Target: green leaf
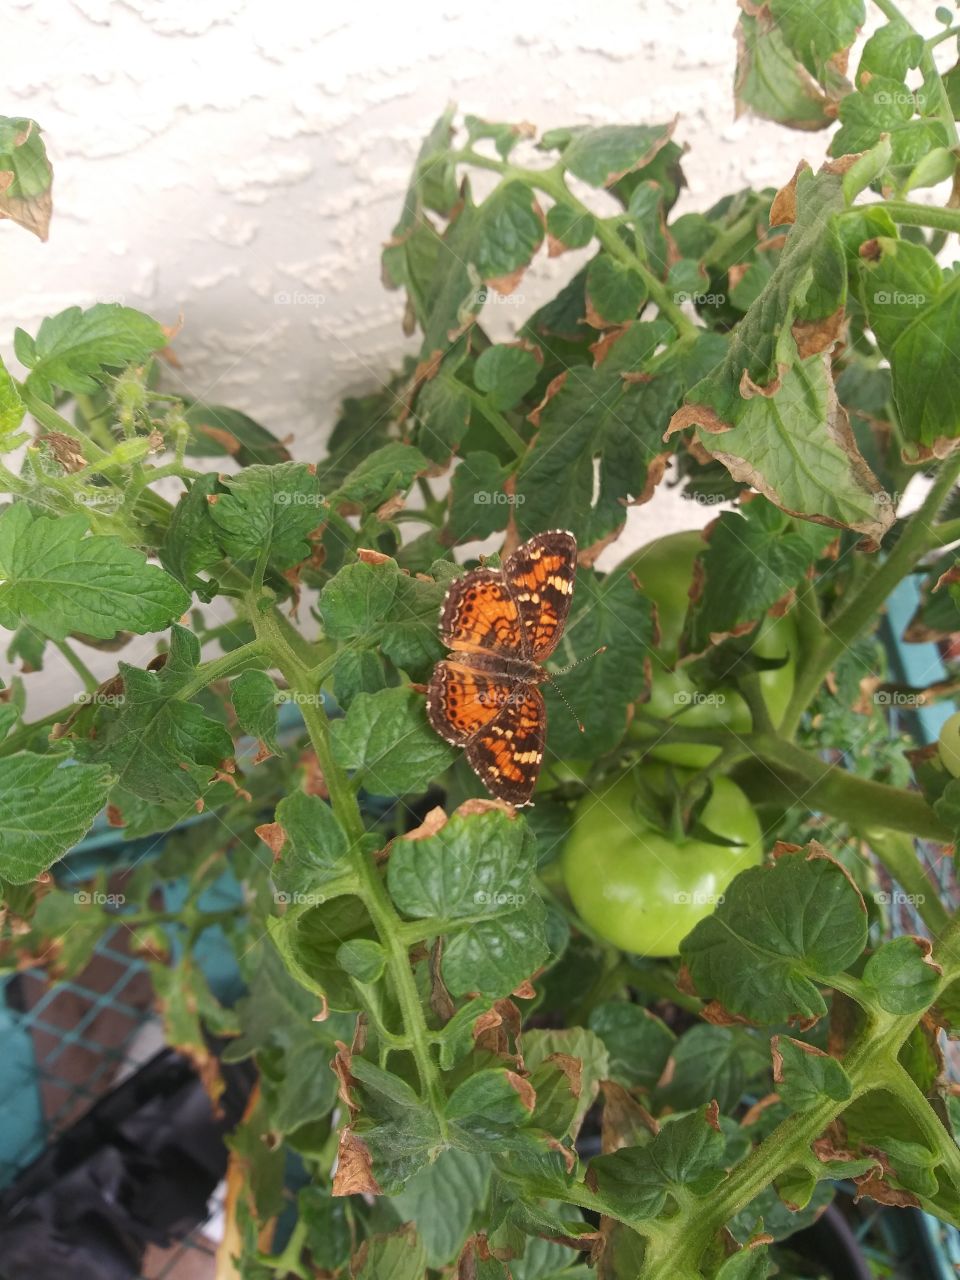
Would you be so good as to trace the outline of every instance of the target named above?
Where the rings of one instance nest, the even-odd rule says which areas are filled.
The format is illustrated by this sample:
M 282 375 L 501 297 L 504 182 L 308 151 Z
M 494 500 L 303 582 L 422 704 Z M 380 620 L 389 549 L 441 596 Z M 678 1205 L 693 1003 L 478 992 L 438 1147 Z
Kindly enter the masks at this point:
M 668 450 L 662 440 L 665 423 L 679 404 L 684 387 L 712 367 L 725 343 L 717 335 L 705 334 L 691 347 L 681 345 L 655 356 L 658 348 L 673 336 L 670 327 L 660 320 L 634 323 L 607 348 L 600 364 L 592 369 L 576 367 L 551 384 L 551 394 L 539 412 L 539 429 L 518 471 L 516 486 L 516 524 L 524 536 L 557 526 L 556 494 L 564 494 L 564 525 L 574 533 L 581 547 L 588 547 L 624 526 L 628 503 L 648 499 L 662 475 Z
M 603 1204 L 618 1216 L 656 1218 L 669 1206 L 672 1191 L 686 1189 L 702 1195 L 716 1188 L 724 1177 L 725 1141 L 722 1133 L 712 1125 L 701 1110 L 676 1119 L 668 1120 L 653 1141 L 642 1147 L 626 1147 L 612 1154 L 593 1159 L 588 1167 L 587 1181 Z
M 740 872 L 726 891 L 725 899 L 711 916 L 699 922 L 681 945 L 681 954 L 699 994 L 706 999 L 715 998 L 729 1011 L 763 1023 L 782 1022 L 794 1017 L 821 1018 L 827 1009 L 817 984 L 828 985 L 830 976 L 843 972 L 861 953 L 866 943 L 866 911 L 860 893 L 841 866 L 820 852 L 781 855 L 774 863 Z
M 164 568 L 188 589 L 206 598 L 210 586 L 196 575 L 212 568 L 225 558 L 218 540 L 218 530 L 211 514 L 210 496 L 218 493 L 219 483 L 215 472 L 199 476 L 191 482 L 189 490 L 181 495 L 173 510 L 167 530 L 159 549 L 159 557 Z
M 333 754 L 341 767 L 358 772 L 366 789 L 376 795 L 398 796 L 422 790 L 451 764 L 455 756 L 454 750 L 436 734 L 427 721 L 423 699 L 408 686 L 383 690 L 375 694 L 358 693 L 344 719 L 332 724 Z
M 26 382 L 27 387 L 48 403 L 53 403 L 55 386 L 79 395 L 92 392 L 108 380 L 110 371 L 117 371 L 132 363 L 141 363 L 167 343 L 166 335 L 158 323 L 141 312 L 113 303 L 100 303 L 84 311 L 75 306 L 43 320 L 34 340 L 18 329 L 17 358 L 30 369 Z
M 506 528 L 513 499 L 503 488 L 512 473 L 511 468 L 502 465 L 493 453 L 481 451 L 467 454 L 452 473 L 449 527 L 455 543 L 486 538 Z
M 960 433 L 960 375 L 951 356 L 951 347 L 960 337 L 960 277 L 954 274 L 946 280 L 933 255 L 923 246 L 881 236 L 872 242 L 876 249 L 861 263 L 863 304 L 882 353 L 890 362 L 893 379 L 893 397 L 902 434 L 923 453 L 928 449 L 937 450 L 939 441 L 955 439 Z
M 305 1224 L 307 1233 L 306 1244 L 316 1268 L 330 1271 L 347 1270 L 352 1246 L 350 1224 L 347 1219 L 346 1202 L 341 1198 L 334 1198 L 327 1187 L 315 1185 L 301 1187 L 297 1199 L 298 1219 Z
M 544 218 L 531 189 L 525 182 L 508 181 L 500 185 L 478 208 L 469 261 L 473 264 L 481 280 L 502 293 L 511 293 L 542 242 L 544 234 Z
M 462 1081 L 448 1098 L 445 1110 L 446 1118 L 456 1130 L 459 1141 L 495 1151 L 504 1139 L 503 1130 L 519 1127 L 529 1120 L 532 1110 L 532 1089 L 514 1072 L 501 1068 L 480 1069 Z
M 550 1128 L 540 1115 L 543 1102 L 538 1069 L 550 1065 L 552 1056 L 558 1054 L 577 1059 L 580 1064 L 580 1094 L 571 1100 L 572 1119 L 569 1123 L 575 1135 L 598 1094 L 600 1082 L 610 1077 L 610 1061 L 607 1047 L 599 1035 L 580 1026 L 553 1030 L 534 1029 L 523 1034 L 524 1064 L 538 1092 L 535 1121 L 541 1128 Z M 561 1071 L 561 1080 L 565 1093 L 570 1093 L 570 1083 Z M 550 1129 L 558 1137 L 566 1136 L 569 1127 L 564 1126 L 559 1134 Z
M 645 282 L 638 272 L 606 253 L 600 253 L 592 260 L 587 270 L 587 281 L 588 321 L 600 329 L 634 320 L 647 294 Z
M 745 1248 L 727 1258 L 716 1273 L 715 1280 L 764 1280 L 771 1275 L 772 1265 L 766 1245 L 758 1245 Z
M 376 508 L 397 494 L 407 492 L 416 477 L 428 469 L 428 460 L 418 449 L 406 444 L 392 442 L 367 455 L 344 479 L 330 498 L 331 505 L 349 504 L 359 506 L 366 510 Z
M 584 726 L 583 734 L 550 685 L 544 690 L 548 711 L 548 745 L 561 758 L 598 757 L 619 743 L 626 729 L 629 705 L 643 694 L 646 687 L 645 659 L 654 634 L 653 609 L 628 572 L 615 572 L 602 578 L 589 569 L 578 571 L 571 614 L 562 641 L 553 659 L 564 665 L 593 653 L 600 645 L 607 645 L 607 651 L 586 661 L 563 677 L 563 694 Z
M 902 936 L 886 942 L 871 955 L 864 968 L 862 981 L 885 1012 L 897 1015 L 919 1013 L 929 1007 L 936 995 L 942 971 L 930 958 L 930 944 L 924 939 L 911 936 Z
M 0 359 L 0 437 L 12 434 L 19 428 L 25 413 L 25 407 L 21 399 L 14 380 Z
M 84 516 L 33 517 L 27 503 L 15 503 L 0 515 L 0 622 L 12 631 L 20 621 L 59 641 L 75 630 L 106 639 L 124 629 L 142 634 L 163 628 L 187 609 L 190 599 L 183 587 L 161 569 L 148 564 L 143 554 L 114 537 L 92 535 L 85 537 L 87 523 Z
M 761 496 L 733 512 L 722 512 L 711 529 L 708 544 L 699 557 L 698 595 L 689 608 L 681 648 L 687 653 L 700 653 L 723 637 L 742 634 L 745 628 L 763 618 L 770 608 L 800 585 L 810 567 L 836 536 L 828 529 L 808 523 L 797 523 Z
M 667 1082 L 657 1093 L 658 1105 L 665 1105 L 674 1110 L 687 1110 L 715 1099 L 724 1113 L 732 1111 L 741 1099 L 749 1078 L 767 1065 L 766 1056 L 754 1051 L 749 1039 L 740 1029 L 711 1026 L 694 1026 L 675 1043 L 670 1056 L 671 1064 Z
M 592 186 L 609 188 L 625 175 L 646 167 L 669 141 L 674 129 L 675 122 L 662 125 L 609 125 L 581 130 L 563 151 L 563 163 L 566 169 Z
M 102 765 L 65 763 L 61 757 L 21 752 L 0 758 L 0 876 L 14 885 L 24 884 L 35 878 L 61 857 L 81 839 L 106 801 L 111 781 L 109 770 Z
M 853 44 L 865 20 L 865 8 L 863 0 L 770 0 L 769 10 L 791 50 L 809 72 L 823 82 L 827 76 L 830 62 Z
M 589 244 L 595 233 L 595 221 L 592 215 L 564 204 L 559 203 L 552 206 L 547 213 L 546 224 L 551 243 L 551 255 L 563 250 L 582 248 Z
M 345 943 L 337 950 L 337 960 L 341 967 L 352 977 L 364 984 L 371 984 L 377 982 L 384 972 L 387 958 L 385 950 L 379 942 L 366 939 L 356 939 Z
M 410 1178 L 432 1160 L 440 1148 L 440 1136 L 432 1110 L 424 1106 L 418 1096 L 403 1079 L 354 1054 L 350 1058 L 350 1072 L 358 1083 L 350 1088 L 360 1108 L 360 1114 L 351 1127 L 367 1146 L 372 1157 L 372 1173 L 382 1190 L 388 1195 L 400 1190 Z M 382 1272 L 374 1272 L 378 1280 Z
M 447 932 L 462 921 L 470 926 L 447 937 L 443 952 L 442 974 L 447 987 L 456 996 L 473 990 L 494 998 L 508 994 L 541 965 L 547 957 L 542 903 L 534 891 L 535 843 L 526 836 L 522 822 L 495 810 L 481 814 L 452 817 L 436 835 L 415 841 L 396 841 L 388 866 L 387 885 L 398 910 L 411 918 L 438 919 L 440 931 Z
M 370 564 L 360 560 L 346 565 L 323 587 L 318 604 L 325 634 L 332 639 L 367 638 L 381 626 L 391 607 L 397 590 L 399 571 L 395 561 L 388 560 L 380 564 Z
M 489 347 L 480 354 L 474 367 L 474 380 L 478 389 L 486 393 L 491 404 L 498 410 L 511 410 L 534 385 L 540 373 L 540 364 L 533 352 L 522 346 L 502 344 Z
M 802 170 L 795 183 L 797 215 L 772 275 L 733 333 L 723 363 L 687 393 L 685 407 L 673 416 L 667 434 L 696 425 L 698 442 L 727 468 L 736 480 L 750 484 L 789 514 L 857 530 L 878 543 L 893 519 L 893 508 L 859 453 L 845 413 L 837 401 L 827 353 L 835 338 L 846 295 L 845 255 L 831 215 L 844 207 L 841 176 L 824 171 L 815 176 Z
M 423 1280 L 427 1259 L 426 1247 L 413 1223 L 409 1223 L 390 1235 L 373 1236 L 364 1241 L 353 1260 L 351 1274 L 354 1280 Z
M 383 660 L 376 651 L 364 648 L 344 648 L 337 656 L 331 675 L 331 683 L 335 699 L 341 708 L 346 710 L 359 692 L 375 693 L 388 686 Z
M 231 757 L 234 743 L 222 724 L 205 716 L 200 707 L 177 696 L 195 673 L 200 653 L 199 643 L 192 633 L 176 625 L 172 630 L 170 651 L 165 665 L 158 672 L 146 671 L 121 662 L 122 691 L 112 703 L 98 703 L 94 736 L 78 742 L 78 750 L 86 756 L 112 765 L 119 785 L 142 800 L 172 808 L 171 824 L 189 814 L 211 785 L 216 771 Z
M 275 821 L 280 829 L 276 834 L 279 852 L 272 874 L 276 886 L 285 899 L 300 901 L 306 895 L 315 894 L 320 887 L 343 876 L 347 872 L 348 838 L 329 804 L 319 797 L 297 790 L 284 797 L 276 806 Z
M 436 561 L 430 566 L 429 577 L 400 574 L 397 580 L 395 594 L 389 610 L 381 619 L 380 650 L 398 669 L 407 673 L 411 679 L 426 679 L 435 663 L 445 652 L 438 638 L 437 618 L 444 594 L 451 578 L 460 571 L 451 561 Z
M 287 447 L 265 428 L 242 412 L 223 406 L 194 402 L 185 408 L 183 416 L 193 432 L 187 449 L 188 455 L 205 457 L 229 456 L 242 466 L 254 464 L 270 464 L 291 461 Z
M 427 1266 L 438 1269 L 455 1260 L 467 1237 L 473 1218 L 485 1201 L 491 1173 L 489 1158 L 481 1153 L 450 1148 L 441 1152 L 435 1163 L 426 1166 L 412 1177 L 390 1203 L 402 1220 L 415 1222 L 425 1247 Z
M 307 557 L 311 549 L 306 536 L 324 522 L 326 498 L 319 490 L 315 469 L 305 464 L 291 462 L 272 465 L 251 465 L 236 475 L 221 478 L 226 492 L 216 496 L 210 503 L 210 514 L 217 528 L 220 544 L 226 554 L 237 560 L 256 560 L 262 556 L 279 569 L 289 568 Z
M 276 755 L 280 752 L 276 737 L 278 726 L 277 688 L 272 678 L 263 671 L 247 670 L 231 683 L 231 696 L 241 730 L 264 744 Z
M 589 1017 L 589 1027 L 602 1039 L 608 1050 L 610 1079 L 627 1086 L 641 1086 L 651 1090 L 661 1076 L 675 1042 L 675 1035 L 663 1022 L 648 1010 L 639 1005 L 620 1001 L 600 1004 L 594 1007 Z
M 353 895 L 339 896 L 327 902 L 322 893 L 311 895 L 308 891 L 306 909 L 290 908 L 282 917 L 267 917 L 267 928 L 288 970 L 305 989 L 327 999 L 331 1008 L 340 1011 L 356 1011 L 360 1006 L 356 989 L 337 959 L 338 950 L 345 942 L 357 939 L 375 940 L 375 929 L 362 901 Z
M 748 110 L 761 117 L 795 129 L 813 130 L 827 127 L 832 121 L 828 96 L 794 53 L 783 30 L 774 20 L 769 10 L 762 9 L 755 14 L 741 11 L 737 28 L 738 54 L 735 83 L 735 95 L 738 112 Z
M 774 1080 L 781 1099 L 793 1112 L 803 1111 L 821 1101 L 825 1096 L 842 1103 L 852 1097 L 852 1084 L 840 1062 L 815 1047 L 785 1036 L 775 1036 L 772 1041 Z
M 0 218 L 8 218 L 37 235 L 42 241 L 46 241 L 52 209 L 51 189 L 52 173 L 39 127 L 32 119 L 0 117 Z
M 465 388 L 448 369 L 450 361 L 446 361 L 435 376 L 423 385 L 416 400 L 414 417 L 417 424 L 417 443 L 428 458 L 440 463 L 446 462 L 452 453 L 457 451 L 467 431 L 471 409 L 470 398 Z

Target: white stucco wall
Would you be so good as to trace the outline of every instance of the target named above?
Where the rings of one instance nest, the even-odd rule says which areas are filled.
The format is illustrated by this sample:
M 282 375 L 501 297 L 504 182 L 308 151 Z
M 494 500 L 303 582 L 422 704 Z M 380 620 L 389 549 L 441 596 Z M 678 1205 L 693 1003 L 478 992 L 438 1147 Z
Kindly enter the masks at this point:
M 740 185 L 782 185 L 802 156 L 816 164 L 824 154 L 826 135 L 793 133 L 753 119 L 733 120 L 736 5 L 728 0 L 525 0 L 311 3 L 299 0 L 7 0 L 5 27 L 16 32 L 4 63 L 0 113 L 33 116 L 43 128 L 55 171 L 53 224 L 46 245 L 8 223 L 0 223 L 0 350 L 7 357 L 15 324 L 32 329 L 43 316 L 72 304 L 117 299 L 170 323 L 185 317 L 176 348 L 183 368 L 167 380 L 201 398 L 242 408 L 279 434 L 295 433 L 297 457 L 316 458 L 343 394 L 371 389 L 416 343 L 401 336 L 401 295 L 381 289 L 379 248 L 391 231 L 420 139 L 448 100 L 480 116 L 547 127 L 580 122 L 657 122 L 681 114 L 676 137 L 690 145 L 683 208 L 702 208 Z M 660 494 L 653 505 L 630 513 L 633 542 L 669 527 L 703 523 L 715 512 Z M 524 306 L 496 308 L 498 336 L 505 336 L 574 265 L 572 254 L 552 264 L 540 259 L 523 283 Z M 933 3 L 907 0 L 904 10 L 930 30 Z M 297 293 L 313 299 L 295 306 L 274 299 Z

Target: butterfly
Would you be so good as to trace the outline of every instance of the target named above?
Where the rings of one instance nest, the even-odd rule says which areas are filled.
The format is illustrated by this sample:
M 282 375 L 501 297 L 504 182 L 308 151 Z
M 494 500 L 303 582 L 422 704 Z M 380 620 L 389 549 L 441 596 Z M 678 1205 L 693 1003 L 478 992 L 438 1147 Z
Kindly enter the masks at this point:
M 518 547 L 499 568 L 474 568 L 450 584 L 441 609 L 438 633 L 450 656 L 436 664 L 427 690 L 427 713 L 431 725 L 444 740 L 465 748 L 466 759 L 491 794 L 517 807 L 529 804 L 542 764 L 546 727 L 546 707 L 537 685 L 550 678 L 542 665 L 559 644 L 573 597 L 577 558 L 577 542 L 571 532 L 556 530 L 537 534 Z

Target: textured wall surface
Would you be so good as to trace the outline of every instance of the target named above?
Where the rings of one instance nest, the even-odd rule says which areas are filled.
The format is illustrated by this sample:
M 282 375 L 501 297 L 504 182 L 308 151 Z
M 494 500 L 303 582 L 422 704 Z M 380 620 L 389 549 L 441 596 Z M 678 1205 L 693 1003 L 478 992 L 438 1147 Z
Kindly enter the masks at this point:
M 676 138 L 689 144 L 683 209 L 703 208 L 739 186 L 782 185 L 801 157 L 818 164 L 825 151 L 826 135 L 789 132 L 751 118 L 735 121 L 732 97 L 736 8 L 733 0 L 599 0 L 587 8 L 567 0 L 492 0 L 400 5 L 379 0 L 311 4 L 291 0 L 7 0 L 7 23 L 16 33 L 5 67 L 0 113 L 32 116 L 42 125 L 55 171 L 53 224 L 45 245 L 8 223 L 0 224 L 0 351 L 7 357 L 14 325 L 35 326 L 43 316 L 74 304 L 117 299 L 172 324 L 182 312 L 185 325 L 175 344 L 183 369 L 167 374 L 171 389 L 243 409 L 279 434 L 295 433 L 297 457 L 317 457 L 342 395 L 372 389 L 415 344 L 400 333 L 402 299 L 379 284 L 379 250 L 394 224 L 419 141 L 448 100 L 480 116 L 547 127 L 578 123 L 679 121 Z M 521 285 L 521 296 L 483 316 L 497 337 L 506 337 L 579 263 L 573 253 L 550 264 L 541 256 Z M 661 491 L 652 505 L 630 511 L 629 541 L 638 544 L 664 528 L 703 524 L 716 513 Z M 40 699 L 56 706 L 61 679 L 76 680 L 52 664 Z M 933 3 L 907 0 L 903 9 L 930 30 Z

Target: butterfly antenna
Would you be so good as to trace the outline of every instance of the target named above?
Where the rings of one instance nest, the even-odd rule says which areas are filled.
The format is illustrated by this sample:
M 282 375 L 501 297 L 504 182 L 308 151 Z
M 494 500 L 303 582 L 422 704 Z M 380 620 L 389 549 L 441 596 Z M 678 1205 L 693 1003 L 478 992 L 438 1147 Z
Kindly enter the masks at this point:
M 555 681 L 553 677 L 565 674 L 581 664 L 606 651 L 607 645 L 600 647 L 592 653 L 584 656 L 570 664 L 566 667 L 552 674 L 546 673 L 546 680 L 554 689 L 560 699 L 576 721 L 580 733 L 585 733 L 585 728 L 571 705 Z

